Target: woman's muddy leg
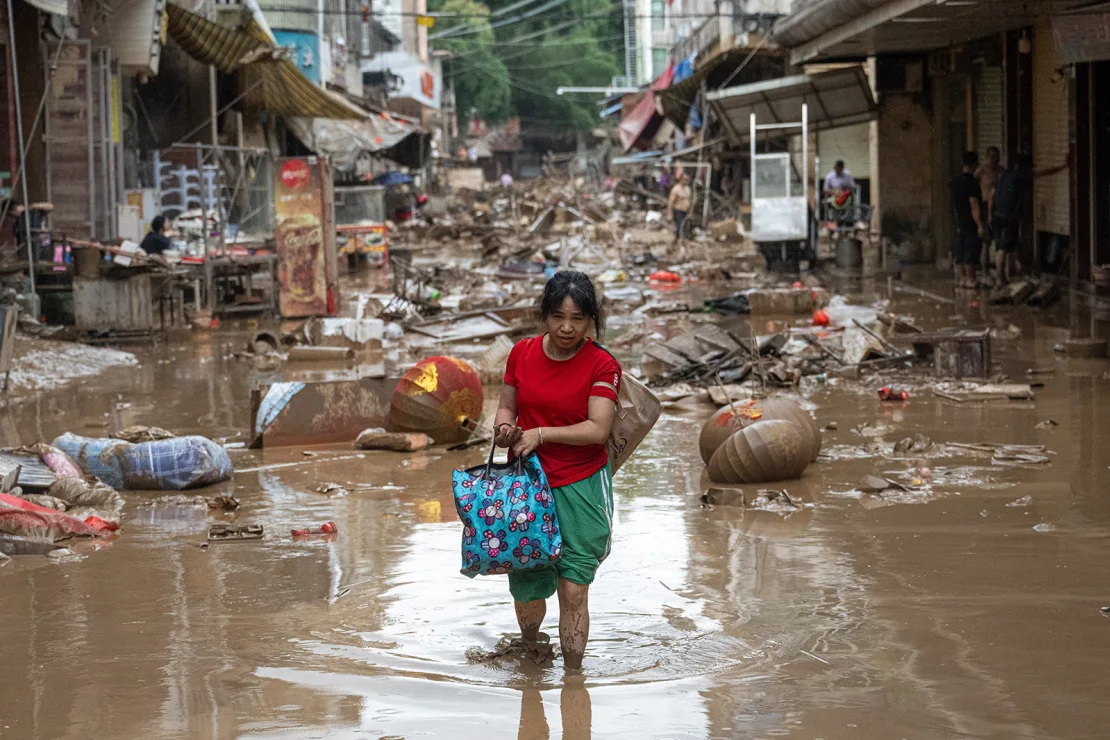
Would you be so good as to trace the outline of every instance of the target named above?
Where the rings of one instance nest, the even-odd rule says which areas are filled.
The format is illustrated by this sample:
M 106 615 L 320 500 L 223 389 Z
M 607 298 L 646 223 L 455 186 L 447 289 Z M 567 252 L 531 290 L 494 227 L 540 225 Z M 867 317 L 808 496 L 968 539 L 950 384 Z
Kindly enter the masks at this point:
M 533 642 L 538 641 L 539 631 L 546 614 L 546 600 L 535 600 L 526 602 L 514 601 L 515 610 L 522 639 Z
M 576 583 L 560 577 L 558 585 L 558 592 L 560 608 L 560 642 L 566 668 L 573 669 L 581 668 L 589 633 L 588 594 L 589 586 Z

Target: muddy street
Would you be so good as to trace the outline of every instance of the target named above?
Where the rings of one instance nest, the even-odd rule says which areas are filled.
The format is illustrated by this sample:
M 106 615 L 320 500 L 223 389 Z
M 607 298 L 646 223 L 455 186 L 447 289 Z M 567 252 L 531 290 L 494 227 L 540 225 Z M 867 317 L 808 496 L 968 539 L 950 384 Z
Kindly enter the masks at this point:
M 229 515 L 157 492 L 128 492 L 123 531 L 115 539 L 75 544 L 75 559 L 17 558 L 0 570 L 0 618 L 6 626 L 0 683 L 0 729 L 12 738 L 143 737 L 320 737 L 721 738 L 744 737 L 853 738 L 1093 738 L 1103 736 L 1110 652 L 1105 645 L 1110 509 L 1105 500 L 1110 408 L 1105 362 L 1057 359 L 1051 348 L 1066 332 L 1067 315 L 1012 314 L 986 320 L 1019 327 L 1022 338 L 995 344 L 995 360 L 1013 377 L 1033 366 L 1054 368 L 1034 401 L 961 407 L 913 390 L 908 403 L 881 403 L 870 384 L 804 383 L 801 389 L 824 433 L 825 452 L 800 481 L 784 483 L 799 508 L 790 512 L 702 504 L 706 484 L 695 436 L 712 409 L 669 410 L 615 482 L 615 545 L 591 593 L 592 632 L 584 676 L 565 678 L 559 661 L 544 666 L 520 657 L 476 659 L 517 629 L 503 578 L 466 579 L 458 574 L 459 525 L 448 484 L 451 468 L 479 463 L 485 451 L 359 452 L 346 447 L 231 450 L 236 476 L 202 493 L 235 495 L 243 508 Z M 140 364 L 82 381 L 79 387 L 14 398 L 2 418 L 5 446 L 49 439 L 81 422 L 85 434 L 142 422 L 233 441 L 248 429 L 250 364 L 231 358 L 248 332 L 230 328 L 194 341 L 136 350 Z M 1049 464 L 1002 464 L 974 451 L 936 444 L 926 453 L 892 454 L 892 444 L 918 432 L 938 443 L 1044 444 L 1052 454 Z M 201 544 L 210 522 L 261 523 L 270 534 L 263 542 Z M 932 481 L 904 492 L 861 493 L 856 483 L 867 474 L 908 482 L 927 464 Z M 289 527 L 336 521 L 337 536 L 293 541 Z M 907 297 L 904 309 L 950 321 L 953 308 Z M 337 483 L 347 495 L 316 493 L 323 482 Z M 555 610 L 543 628 L 557 635 Z

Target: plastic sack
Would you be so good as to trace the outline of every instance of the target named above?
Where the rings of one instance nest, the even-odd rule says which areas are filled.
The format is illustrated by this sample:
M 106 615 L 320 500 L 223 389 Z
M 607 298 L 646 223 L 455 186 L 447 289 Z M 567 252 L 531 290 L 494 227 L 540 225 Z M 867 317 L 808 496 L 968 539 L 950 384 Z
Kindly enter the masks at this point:
M 20 536 L 52 541 L 71 536 L 98 536 L 102 531 L 78 518 L 59 511 L 42 507 L 20 498 L 7 494 L 0 493 L 0 532 Z
M 62 478 L 55 481 L 47 491 L 48 495 L 64 502 L 67 507 L 91 507 L 115 511 L 119 511 L 125 503 L 119 493 L 112 488 L 100 482 L 90 484 L 83 480 Z
M 25 446 L 13 449 L 12 452 L 36 455 L 58 479 L 82 479 L 84 475 L 79 466 L 65 453 L 55 447 L 40 442 L 33 445 Z
M 546 477 L 535 454 L 498 465 L 493 464 L 494 446 L 486 464 L 452 472 L 452 484 L 457 512 L 463 524 L 461 573 L 469 577 L 480 575 L 499 575 L 528 570 L 537 570 L 553 566 L 561 558 L 562 540 L 554 500 Z
M 208 439 L 200 436 L 189 436 L 135 444 L 115 439 L 83 437 L 67 433 L 54 440 L 53 445 L 72 457 L 86 474 L 92 474 L 111 487 L 140 490 L 182 490 L 204 486 L 230 479 L 233 471 L 232 464 L 225 449 Z

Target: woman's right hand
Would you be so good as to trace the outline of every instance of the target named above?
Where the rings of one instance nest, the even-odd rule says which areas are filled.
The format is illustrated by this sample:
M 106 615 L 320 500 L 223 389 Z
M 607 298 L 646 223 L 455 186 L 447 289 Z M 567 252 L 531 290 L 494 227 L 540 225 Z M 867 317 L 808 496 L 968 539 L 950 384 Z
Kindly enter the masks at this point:
M 495 440 L 496 446 L 503 448 L 510 448 L 519 441 L 523 433 L 521 427 L 506 423 L 503 423 L 496 428 L 495 433 Z

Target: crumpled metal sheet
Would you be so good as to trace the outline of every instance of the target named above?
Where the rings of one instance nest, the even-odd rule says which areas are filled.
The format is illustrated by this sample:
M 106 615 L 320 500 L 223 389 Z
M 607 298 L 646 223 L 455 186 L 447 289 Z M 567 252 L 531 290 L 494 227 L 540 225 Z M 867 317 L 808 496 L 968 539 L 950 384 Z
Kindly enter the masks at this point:
M 291 131 L 310 149 L 318 154 L 328 156 L 335 169 L 346 172 L 353 170 L 358 159 L 363 153 L 372 153 L 389 149 L 410 135 L 419 132 L 416 127 L 396 119 L 381 116 L 362 120 L 337 120 L 318 118 L 289 118 L 286 122 Z

